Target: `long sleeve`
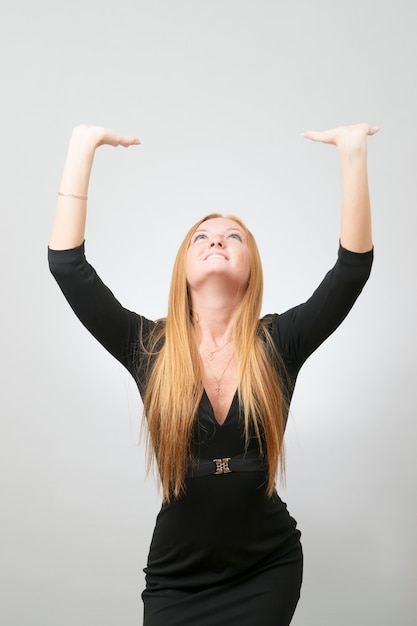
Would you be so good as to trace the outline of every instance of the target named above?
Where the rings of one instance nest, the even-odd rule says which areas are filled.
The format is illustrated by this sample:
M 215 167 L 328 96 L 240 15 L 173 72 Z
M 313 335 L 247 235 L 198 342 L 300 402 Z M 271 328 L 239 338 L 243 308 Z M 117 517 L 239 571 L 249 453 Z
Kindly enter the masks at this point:
M 352 252 L 340 246 L 336 263 L 307 301 L 290 309 L 283 314 L 273 316 L 273 321 L 270 327 L 276 344 L 285 364 L 290 378 L 294 383 L 299 370 L 307 358 L 330 336 L 346 317 L 362 290 L 369 276 L 373 260 L 373 250 L 363 253 Z
M 84 243 L 80 246 L 67 250 L 54 250 L 48 249 L 48 258 L 50 270 L 71 307 L 82 323 L 97 340 L 137 378 L 137 370 L 135 365 L 140 335 L 146 342 L 146 337 L 154 326 L 153 322 L 123 307 L 115 297 L 111 291 L 102 281 L 94 269 L 85 258 Z

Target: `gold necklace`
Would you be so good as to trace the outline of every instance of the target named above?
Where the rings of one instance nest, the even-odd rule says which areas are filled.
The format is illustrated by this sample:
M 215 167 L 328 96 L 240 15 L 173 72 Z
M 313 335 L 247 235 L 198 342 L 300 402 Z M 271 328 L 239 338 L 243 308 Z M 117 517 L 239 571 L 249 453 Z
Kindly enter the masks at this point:
M 221 389 L 221 383 L 225 373 L 230 365 L 231 362 L 234 356 L 233 352 L 229 360 L 220 377 L 221 378 L 216 377 L 212 371 L 213 375 L 213 376 L 217 384 L 216 387 L 216 392 L 219 396 L 220 395 Z
M 209 361 L 211 361 L 214 359 L 214 355 L 225 347 L 232 342 L 233 339 L 231 339 L 228 341 L 220 347 L 214 350 L 208 352 L 206 355 Z

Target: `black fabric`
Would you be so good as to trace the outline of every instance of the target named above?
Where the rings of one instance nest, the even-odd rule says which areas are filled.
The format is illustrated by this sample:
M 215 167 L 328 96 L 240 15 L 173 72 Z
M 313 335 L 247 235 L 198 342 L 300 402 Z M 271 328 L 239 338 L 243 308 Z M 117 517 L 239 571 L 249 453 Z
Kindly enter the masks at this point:
M 234 457 L 220 458 L 209 460 L 200 459 L 198 462 L 190 463 L 187 473 L 187 478 L 196 478 L 213 474 L 220 475 L 224 473 L 248 471 L 252 472 L 257 471 L 265 472 L 266 464 L 265 459 L 259 455 L 258 449 L 253 449 L 248 452 Z
M 298 601 L 302 577 L 302 554 L 299 529 L 276 492 L 271 498 L 266 495 L 266 474 L 260 471 L 237 472 L 186 478 L 186 495 L 162 506 L 157 518 L 146 569 L 146 588 L 142 594 L 145 608 L 144 625 L 149 626 L 212 626 L 225 623 L 242 626 L 288 626 Z M 308 301 L 281 314 L 268 315 L 263 320 L 272 336 L 282 361 L 285 396 L 290 402 L 299 370 L 307 358 L 342 322 L 360 293 L 370 273 L 374 251 L 361 254 L 350 252 L 340 246 L 337 261 Z M 155 323 L 122 307 L 86 260 L 83 245 L 67 251 L 49 251 L 50 268 L 65 296 L 78 317 L 99 342 L 130 371 L 142 394 L 146 385 L 142 346 L 146 344 Z M 204 460 L 241 456 L 246 451 L 237 392 L 234 397 L 225 421 L 222 425 L 217 424 L 208 396 L 204 391 L 193 433 L 193 458 Z M 259 454 L 257 439 L 253 435 L 249 443 L 249 454 L 253 457 Z

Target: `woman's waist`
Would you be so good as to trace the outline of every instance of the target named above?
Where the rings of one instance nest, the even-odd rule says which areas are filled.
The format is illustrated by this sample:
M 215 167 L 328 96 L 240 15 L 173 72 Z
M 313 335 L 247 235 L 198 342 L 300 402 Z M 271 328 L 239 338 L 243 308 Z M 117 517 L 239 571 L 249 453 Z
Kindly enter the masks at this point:
M 188 478 L 199 478 L 203 476 L 229 474 L 233 472 L 267 472 L 267 464 L 266 460 L 260 453 L 258 448 L 254 449 L 250 449 L 242 453 L 235 455 L 213 454 L 213 458 L 201 458 L 193 462 L 190 462 L 186 476 Z
M 179 498 L 163 503 L 157 521 L 157 526 L 171 531 L 177 527 L 179 535 L 185 527 L 194 537 L 209 531 L 220 536 L 245 534 L 251 526 L 272 533 L 279 527 L 291 526 L 293 522 L 285 504 L 275 491 L 270 497 L 267 493 L 268 480 L 266 471 L 261 471 L 232 471 L 219 473 L 211 472 L 210 474 L 186 478 L 184 492 Z

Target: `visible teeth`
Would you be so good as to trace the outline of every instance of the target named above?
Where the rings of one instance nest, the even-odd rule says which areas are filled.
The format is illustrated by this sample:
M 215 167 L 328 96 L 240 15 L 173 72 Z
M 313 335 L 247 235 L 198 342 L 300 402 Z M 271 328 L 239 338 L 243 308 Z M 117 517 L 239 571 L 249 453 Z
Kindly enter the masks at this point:
M 211 254 L 213 255 L 208 255 L 210 256 L 206 258 L 219 258 L 224 259 L 226 258 L 222 255 L 218 254 Z

